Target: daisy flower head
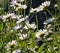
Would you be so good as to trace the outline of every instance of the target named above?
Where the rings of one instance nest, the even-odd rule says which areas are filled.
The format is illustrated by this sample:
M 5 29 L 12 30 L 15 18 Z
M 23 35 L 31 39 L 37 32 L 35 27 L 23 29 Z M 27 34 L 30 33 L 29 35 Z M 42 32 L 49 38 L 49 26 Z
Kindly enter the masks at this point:
M 19 39 L 21 40 L 25 40 L 27 38 L 28 34 L 24 34 L 18 33 Z
M 24 2 L 26 0 L 15 0 L 18 2 Z
M 43 3 L 38 7 L 37 8 L 36 12 L 37 10 L 37 12 L 41 11 L 46 10 L 49 5 L 50 7 L 50 1 L 46 1 Z
M 44 1 L 46 2 L 42 3 L 42 6 L 50 6 L 50 1 Z
M 17 49 L 12 52 L 13 53 L 21 53 L 21 50 L 19 49 Z
M 37 33 L 36 31 L 36 37 L 37 39 L 42 37 L 47 33 L 47 29 L 42 29 L 44 30 L 40 29 Z
M 33 13 L 37 11 L 39 9 L 35 8 L 31 8 L 30 11 L 30 13 Z
M 53 6 L 56 8 L 59 6 L 56 4 Z
M 15 47 L 16 45 L 17 47 L 17 41 L 15 40 L 10 41 L 12 42 L 8 42 L 8 43 L 5 48 L 7 49 L 5 50 L 10 50 L 10 49 Z

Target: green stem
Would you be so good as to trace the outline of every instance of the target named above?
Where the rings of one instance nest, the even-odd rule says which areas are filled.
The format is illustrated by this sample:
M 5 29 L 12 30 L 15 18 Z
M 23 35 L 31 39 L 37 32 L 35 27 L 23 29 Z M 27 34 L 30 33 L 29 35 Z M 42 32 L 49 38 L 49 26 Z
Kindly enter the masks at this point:
M 46 13 L 45 11 L 44 13 L 46 18 L 48 18 L 47 14 Z
M 52 17 L 53 18 L 54 17 L 50 11 L 48 10 L 47 10 Z
M 25 16 L 25 12 L 26 10 L 24 8 L 24 18 Z
M 25 4 L 26 4 L 26 0 L 25 0 Z
M 32 7 L 32 0 L 30 0 L 30 10 Z
M 22 11 L 23 11 L 21 8 L 21 14 L 22 16 Z
M 10 6 L 10 0 L 8 0 L 8 10 L 10 10 L 9 4 Z
M 59 48 L 59 44 L 58 41 L 56 33 L 54 31 L 55 36 L 56 44 L 57 42 L 57 47 Z M 57 24 L 58 24 L 55 18 L 54 28 L 56 23 Z M 59 49 L 58 50 L 58 53 L 59 53 Z M 59 29 L 59 26 L 58 27 Z
M 18 9 L 18 15 L 20 15 L 20 11 Z
M 5 14 L 4 8 L 5 9 L 4 7 L 5 5 L 5 1 L 4 0 L 3 7 L 3 14 Z
M 32 7 L 32 0 L 30 0 L 30 10 Z M 29 15 L 30 17 L 30 13 L 29 11 Z
M 55 18 L 56 16 L 56 8 L 55 10 Z
M 37 13 L 35 13 L 36 19 L 36 23 L 37 29 L 38 31 L 38 20 Z

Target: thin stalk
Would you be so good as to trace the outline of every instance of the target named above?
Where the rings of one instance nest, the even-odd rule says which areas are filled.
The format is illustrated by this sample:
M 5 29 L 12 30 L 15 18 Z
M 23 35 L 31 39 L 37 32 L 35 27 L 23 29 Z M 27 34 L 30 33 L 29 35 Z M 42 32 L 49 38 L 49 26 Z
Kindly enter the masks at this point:
M 30 10 L 32 7 L 32 0 L 30 0 Z M 29 11 L 29 15 L 30 17 L 30 13 Z
M 26 10 L 24 8 L 24 16 L 25 18 L 25 14 Z M 25 0 L 25 4 L 27 4 L 27 1 Z
M 20 10 L 20 16 L 21 14 L 21 8 Z
M 10 0 L 8 0 L 8 10 L 10 10 L 10 6 L 9 8 L 10 4 Z
M 21 8 L 21 14 L 22 16 L 22 11 L 23 11 Z
M 55 37 L 54 35 L 57 45 L 57 47 L 59 48 L 59 43 L 58 42 L 57 36 L 55 32 L 55 28 L 54 29 L 54 33 Z M 56 18 L 55 20 L 54 24 L 54 28 L 56 23 L 57 23 Z M 58 48 L 58 51 L 58 53 L 59 53 L 59 50 Z
M 26 0 L 25 1 L 25 5 L 27 3 Z
M 57 41 L 58 41 L 56 36 L 55 33 L 55 28 L 56 20 L 55 20 L 54 24 L 53 28 L 54 26 L 53 32 L 54 30 L 54 35 L 55 39 L 57 43 L 58 46 L 58 42 Z M 50 11 L 48 10 L 47 10 L 52 17 L 54 17 Z M 55 15 L 56 17 L 56 13 L 55 11 Z M 59 51 L 57 52 L 59 53 Z
M 45 11 L 44 13 L 46 18 L 48 18 L 47 14 L 46 13 Z
M 1 42 L 2 52 L 4 52 L 4 49 L 3 44 L 4 46 L 3 39 L 3 33 L 4 35 L 3 28 L 3 23 L 1 21 L 1 27 L 0 25 L 1 29 L 0 27 L 1 32 L 0 34 L 1 36 L 0 37 L 1 41 L 0 39 Z
M 18 15 L 20 15 L 20 11 L 18 9 Z
M 55 40 L 57 44 L 57 46 L 59 48 L 58 39 L 57 39 L 56 32 L 55 32 L 56 19 L 55 19 L 54 25 L 53 25 L 53 32 L 55 33 L 53 34 L 53 40 Z M 59 51 L 58 52 L 59 53 Z M 54 41 L 53 41 L 54 42 Z
M 47 9 L 48 13 L 52 16 L 52 19 L 54 17 L 50 11 L 48 10 Z
M 37 29 L 38 31 L 38 20 L 37 13 L 35 13 L 36 19 L 36 23 Z
M 3 14 L 5 14 L 4 8 L 5 10 L 4 6 L 5 8 L 5 0 L 4 0 L 3 7 Z
M 60 32 L 60 27 L 56 19 L 55 20 L 56 25 L 57 24 L 59 30 Z
M 32 7 L 32 0 L 30 0 L 30 10 Z
M 55 7 L 55 16 L 55 18 L 57 14 L 56 13 L 57 12 Z
M 55 9 L 55 17 L 58 18 L 59 16 L 58 17 L 56 13 L 57 13 L 56 7 Z M 55 23 L 58 24 L 59 32 L 60 30 L 60 29 L 59 25 L 55 19 Z
M 25 18 L 25 14 L 26 10 L 24 8 L 24 16 Z
M 48 17 L 45 11 L 44 13 L 46 18 L 48 18 Z M 44 27 L 46 30 L 47 28 L 46 23 Z

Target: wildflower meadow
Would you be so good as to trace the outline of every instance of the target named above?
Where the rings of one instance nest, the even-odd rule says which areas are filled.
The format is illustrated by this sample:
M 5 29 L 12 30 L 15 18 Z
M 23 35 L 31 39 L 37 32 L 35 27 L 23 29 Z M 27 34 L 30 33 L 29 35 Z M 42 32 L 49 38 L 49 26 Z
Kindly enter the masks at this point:
M 2 5 L 0 7 L 0 53 L 60 53 L 60 7 L 57 3 L 53 5 L 51 3 L 53 2 L 50 0 L 46 0 L 43 2 L 38 6 L 34 8 L 33 5 L 33 0 L 4 0 L 4 2 L 2 2 L 3 0 L 0 1 L 0 2 Z M 52 6 L 53 8 L 52 9 L 54 9 L 55 10 L 51 10 L 51 7 Z M 34 20 L 32 21 L 31 19 L 34 19 L 35 16 L 35 22 Z M 42 14 L 43 12 L 44 16 L 40 14 Z M 41 17 L 37 15 L 41 15 L 42 17 Z M 40 23 L 39 21 L 42 19 L 42 20 Z M 40 24 L 42 21 L 43 23 L 40 25 Z M 43 20 L 42 16 L 43 17 L 45 18 Z M 38 28 L 41 27 L 43 28 Z M 33 22 L 30 22 L 31 21 Z

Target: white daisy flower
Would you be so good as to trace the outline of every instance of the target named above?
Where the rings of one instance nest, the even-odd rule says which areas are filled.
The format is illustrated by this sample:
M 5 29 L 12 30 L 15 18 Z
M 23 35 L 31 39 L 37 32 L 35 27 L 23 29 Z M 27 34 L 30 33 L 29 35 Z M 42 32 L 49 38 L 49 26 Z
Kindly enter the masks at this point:
M 17 11 L 20 9 L 26 9 L 27 7 L 27 5 L 25 4 L 23 5 L 20 3 L 17 2 L 23 2 L 25 0 L 14 0 L 12 1 L 10 6 L 14 8 L 16 12 Z
M 36 23 L 31 23 L 33 24 L 29 24 L 28 27 L 32 29 L 36 29 L 37 28 L 35 24 Z
M 50 18 L 45 21 L 44 22 L 43 24 L 47 24 L 53 22 L 55 18 Z
M 3 15 L 2 18 L 3 21 L 5 22 L 8 17 L 7 15 Z
M 26 18 L 27 20 L 29 16 L 26 16 L 26 17 L 19 19 L 16 23 L 18 24 L 26 20 Z
M 36 33 L 36 38 L 40 38 L 48 31 L 45 29 L 41 30 L 41 29 L 37 32 Z
M 30 14 L 31 13 L 37 12 L 35 11 L 39 9 L 35 8 L 31 8 L 30 10 Z
M 59 6 L 56 4 L 53 6 L 56 8 Z
M 48 33 L 53 33 L 53 31 L 52 30 L 48 30 Z
M 24 2 L 26 0 L 15 0 L 18 2 Z
M 16 0 L 12 0 L 10 4 L 12 4 L 10 6 L 12 7 L 13 6 L 17 3 Z
M 36 8 L 38 9 L 37 12 L 42 11 L 45 9 L 43 8 L 50 6 L 50 1 L 46 1 L 43 3 L 38 7 Z
M 22 40 L 26 39 L 28 35 L 26 34 L 24 34 L 18 33 L 19 39 Z
M 53 47 L 54 50 L 58 50 L 58 47 L 54 46 L 56 47 Z
M 48 24 L 47 28 L 48 30 L 51 26 L 51 24 Z
M 27 24 L 24 26 L 24 29 L 36 29 L 37 28 L 34 22 L 30 24 L 29 21 L 24 22 Z
M 50 6 L 50 1 L 44 1 L 46 2 L 42 3 L 42 6 L 47 7 L 45 6 Z
M 33 8 L 30 9 L 30 13 L 32 13 L 42 11 L 45 9 L 43 8 L 50 6 L 50 1 L 46 1 L 40 5 L 36 8 L 33 9 Z
M 19 49 L 15 50 L 11 53 L 21 53 L 21 50 Z
M 10 50 L 10 49 L 15 47 L 16 45 L 17 47 L 17 43 L 16 40 L 12 40 L 12 42 L 8 42 L 8 43 L 5 48 L 8 50 Z
M 22 24 L 19 24 L 12 29 L 16 30 L 20 29 L 24 26 Z
M 53 40 L 53 38 L 48 38 L 47 41 L 49 41 L 49 42 Z
M 38 6 L 36 12 L 43 11 L 44 10 L 44 6 L 40 5 L 39 8 Z
M 23 6 L 22 4 L 22 9 L 26 9 L 27 7 L 27 5 L 25 3 Z
M 27 29 L 28 29 L 28 27 L 26 25 L 22 28 Z

